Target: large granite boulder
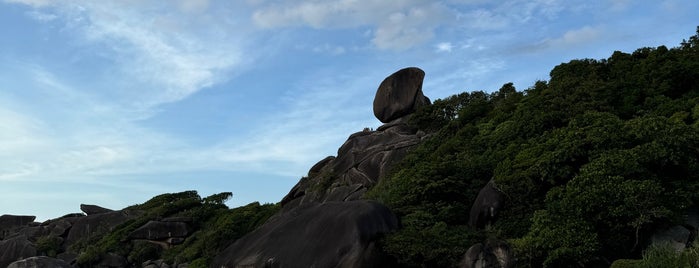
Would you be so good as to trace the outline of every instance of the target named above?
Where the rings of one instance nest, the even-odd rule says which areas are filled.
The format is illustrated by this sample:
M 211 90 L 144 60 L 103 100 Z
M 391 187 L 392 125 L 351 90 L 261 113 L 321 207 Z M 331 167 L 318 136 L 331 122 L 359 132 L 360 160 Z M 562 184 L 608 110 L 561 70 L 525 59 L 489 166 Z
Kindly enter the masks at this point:
M 68 263 L 60 259 L 53 258 L 45 256 L 35 256 L 37 257 L 32 257 L 16 261 L 10 264 L 7 268 L 73 268 Z
M 421 69 L 414 67 L 409 67 L 398 71 L 386 78 L 380 85 L 376 93 L 373 105 L 374 114 L 381 122 L 386 123 L 407 115 L 415 111 L 418 107 L 430 104 L 430 100 L 422 94 L 422 86 L 425 73 Z
M 13 237 L 5 240 L 0 240 L 0 267 L 7 267 L 10 263 L 26 258 L 36 256 L 37 252 L 35 246 L 30 242 L 26 236 L 21 235 L 17 235 Z
M 496 187 L 494 180 L 490 180 L 485 187 L 481 189 L 474 202 L 470 211 L 469 224 L 471 227 L 482 228 L 489 224 L 493 223 L 496 219 L 500 208 L 504 201 L 504 196 Z
M 13 215 L 9 215 L 5 214 L 5 215 L 0 216 L 0 239 L 4 239 L 10 236 L 18 229 L 27 226 L 35 220 L 36 216 Z
M 184 222 L 170 221 L 166 222 L 162 221 L 149 221 L 149 222 L 135 230 L 129 234 L 129 238 L 134 239 L 155 240 L 159 241 L 164 240 L 175 237 L 186 237 L 189 233 L 189 228 L 188 224 Z
M 114 211 L 106 213 L 95 214 L 77 218 L 69 230 L 64 242 L 63 247 L 66 249 L 79 240 L 87 237 L 104 234 L 111 230 L 118 225 L 137 216 L 128 211 Z
M 464 255 L 459 265 L 459 268 L 511 268 L 515 266 L 515 259 L 514 254 L 509 245 L 502 241 L 494 240 L 490 240 L 485 243 L 478 243 L 470 247 Z
M 92 215 L 105 213 L 110 212 L 114 211 L 113 210 L 102 207 L 95 205 L 85 204 L 81 204 L 80 206 L 80 210 L 84 212 L 87 215 Z
M 350 201 L 348 202 L 332 202 L 307 204 L 274 216 L 259 228 L 235 242 L 220 253 L 213 261 L 212 267 L 365 267 L 385 267 L 391 264 L 391 259 L 383 255 L 376 249 L 375 242 L 382 235 L 398 228 L 398 219 L 388 208 L 378 203 L 369 201 Z
M 391 169 L 397 163 L 407 154 L 409 150 L 415 147 L 426 137 L 425 133 L 409 126 L 403 122 L 396 122 L 382 126 L 375 131 L 363 131 L 352 134 L 344 144 L 339 148 L 337 157 L 328 157 L 322 160 L 312 167 L 307 177 L 302 178 L 281 201 L 283 207 L 290 208 L 306 203 L 332 201 L 344 201 L 357 200 L 369 189 L 378 183 Z

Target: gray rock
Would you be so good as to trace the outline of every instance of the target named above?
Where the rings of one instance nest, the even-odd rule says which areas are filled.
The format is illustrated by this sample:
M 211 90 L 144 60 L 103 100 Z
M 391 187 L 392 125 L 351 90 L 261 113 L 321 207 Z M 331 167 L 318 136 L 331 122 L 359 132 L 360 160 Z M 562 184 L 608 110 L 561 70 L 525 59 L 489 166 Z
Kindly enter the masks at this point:
M 394 120 L 407 115 L 415 111 L 418 107 L 430 104 L 429 99 L 422 94 L 422 86 L 425 73 L 420 68 L 411 67 L 400 70 L 385 78 L 378 88 L 374 99 L 373 106 L 374 115 L 383 123 L 388 123 Z
M 274 216 L 259 228 L 235 242 L 220 253 L 213 261 L 212 267 L 384 267 L 390 264 L 391 259 L 381 255 L 375 247 L 375 241 L 382 235 L 398 228 L 398 220 L 389 209 L 379 203 L 367 201 L 350 201 L 348 202 L 332 202 L 308 204 Z
M 80 206 L 80 210 L 84 212 L 87 215 L 92 215 L 101 214 L 109 212 L 112 212 L 113 210 L 101 207 L 96 205 L 82 204 Z
M 23 227 L 27 226 L 34 221 L 36 217 L 34 216 L 13 215 L 9 215 L 5 214 L 5 215 L 0 216 L 0 240 L 9 237 L 19 229 Z
M 73 268 L 68 263 L 60 259 L 53 258 L 45 256 L 35 256 L 37 257 L 32 257 L 16 261 L 7 266 L 7 268 Z
M 679 252 L 686 248 L 690 241 L 691 233 L 688 229 L 680 225 L 676 225 L 671 227 L 657 231 L 651 236 L 651 240 L 652 244 L 667 244 Z
M 186 237 L 189 233 L 189 228 L 187 224 L 183 222 L 169 222 L 153 221 L 149 221 L 149 222 L 135 230 L 129 234 L 129 238 L 134 239 L 157 240 L 159 241 L 174 237 Z
M 0 267 L 5 267 L 11 263 L 20 260 L 38 255 L 35 246 L 29 241 L 27 237 L 22 235 L 18 235 L 8 239 L 0 241 Z
M 286 209 L 307 203 L 329 201 L 347 201 L 361 198 L 361 194 L 375 185 L 390 172 L 391 168 L 403 158 L 408 152 L 422 141 L 422 137 L 417 135 L 418 130 L 401 122 L 388 124 L 376 131 L 363 131 L 352 134 L 348 139 L 338 150 L 337 157 L 328 157 L 322 160 L 309 171 L 309 177 L 302 178 L 281 201 L 282 206 Z
M 489 224 L 493 223 L 497 217 L 500 208 L 504 201 L 504 198 L 502 194 L 496 187 L 494 180 L 491 179 L 484 188 L 481 189 L 474 202 L 470 211 L 469 224 L 471 227 L 482 228 Z
M 102 257 L 100 261 L 96 266 L 99 268 L 119 268 L 128 267 L 128 263 L 126 259 L 123 257 L 112 253 L 108 253 Z
M 111 230 L 118 225 L 126 221 L 135 217 L 137 215 L 130 214 L 123 211 L 113 211 L 110 212 L 85 216 L 77 218 L 68 232 L 63 245 L 64 249 L 66 249 L 79 240 L 86 237 L 102 235 Z
M 464 255 L 459 264 L 459 268 L 510 268 L 515 267 L 515 260 L 513 252 L 506 242 L 495 240 L 490 240 L 485 243 L 478 243 L 470 247 Z

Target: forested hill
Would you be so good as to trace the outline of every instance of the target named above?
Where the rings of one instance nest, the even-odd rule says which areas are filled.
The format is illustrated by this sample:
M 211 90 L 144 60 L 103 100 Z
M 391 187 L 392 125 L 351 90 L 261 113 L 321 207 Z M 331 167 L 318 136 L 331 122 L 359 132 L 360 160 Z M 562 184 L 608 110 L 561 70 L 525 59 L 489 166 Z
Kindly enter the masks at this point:
M 578 59 L 554 67 L 549 81 L 540 81 L 520 92 L 509 82 L 493 93 L 469 92 L 431 102 L 422 92 L 423 70 L 407 67 L 386 78 L 380 85 L 372 108 L 383 126 L 351 134 L 337 154 L 318 161 L 279 204 L 253 203 L 230 210 L 224 203 L 233 193 L 225 192 L 201 198 L 196 191 L 158 195 L 145 203 L 114 211 L 94 205 L 80 205 L 81 212 L 36 224 L 34 216 L 0 215 L 0 267 L 405 267 L 699 267 L 699 242 L 695 242 L 699 229 L 699 26 L 696 34 L 676 47 L 641 48 L 632 53 L 614 52 L 608 59 Z
M 608 59 L 578 59 L 556 66 L 550 73 L 550 81 L 540 81 L 524 91 L 516 91 L 512 84 L 506 84 L 494 93 L 477 92 L 463 93 L 437 101 L 413 114 L 411 122 L 421 129 L 429 129 L 438 133 L 408 155 L 390 177 L 384 179 L 368 194 L 391 208 L 401 219 L 403 229 L 383 238 L 382 248 L 406 266 L 447 267 L 457 265 L 471 245 L 483 242 L 486 247 L 494 241 L 506 242 L 513 249 L 517 267 L 609 267 L 617 258 L 642 259 L 642 252 L 651 253 L 649 245 L 654 234 L 659 237 L 678 226 L 685 228 L 688 245 L 696 234 L 699 196 L 699 27 L 697 33 L 677 47 L 642 48 L 630 53 L 615 51 Z M 490 180 L 499 201 L 482 221 L 473 221 L 479 216 L 477 194 Z M 696 251 L 685 250 L 680 256 L 655 245 L 652 252 L 659 252 L 667 267 L 679 267 L 669 261 L 699 261 Z M 644 261 L 619 260 L 615 265 L 652 265 L 653 259 L 647 254 Z

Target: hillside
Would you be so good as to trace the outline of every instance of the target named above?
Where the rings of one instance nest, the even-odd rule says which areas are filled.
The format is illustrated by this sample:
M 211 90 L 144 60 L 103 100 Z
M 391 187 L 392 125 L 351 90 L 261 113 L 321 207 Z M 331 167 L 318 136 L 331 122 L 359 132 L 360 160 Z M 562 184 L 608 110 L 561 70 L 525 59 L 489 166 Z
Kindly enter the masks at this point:
M 114 211 L 90 205 L 80 206 L 83 212 L 36 224 L 32 216 L 0 216 L 0 267 L 168 267 L 611 267 L 670 267 L 699 265 L 699 253 L 691 249 L 699 227 L 699 26 L 696 34 L 676 47 L 641 48 L 631 53 L 615 52 L 607 59 L 577 59 L 554 67 L 548 81 L 539 81 L 526 90 L 517 91 L 510 82 L 491 94 L 479 90 L 432 101 L 422 94 L 423 71 L 412 67 L 395 72 L 380 84 L 373 106 L 375 115 L 385 125 L 352 134 L 334 156 L 318 161 L 279 204 L 253 204 L 231 209 L 223 203 L 233 195 L 229 191 L 202 198 L 194 191 L 159 195 L 145 203 Z

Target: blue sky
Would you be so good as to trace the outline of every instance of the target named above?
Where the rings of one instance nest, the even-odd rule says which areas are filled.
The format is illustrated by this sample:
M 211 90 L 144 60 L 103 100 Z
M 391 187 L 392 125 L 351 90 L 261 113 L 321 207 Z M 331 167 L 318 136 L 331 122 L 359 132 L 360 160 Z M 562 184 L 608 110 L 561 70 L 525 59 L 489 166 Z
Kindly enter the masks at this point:
M 574 58 L 606 58 L 615 50 L 630 52 L 640 47 L 664 45 L 674 46 L 695 33 L 699 0 L 640 1 L 624 0 L 515 0 L 493 1 L 465 0 L 426 1 L 414 0 L 337 0 L 291 1 L 249 0 L 243 1 L 187 0 L 159 1 L 142 0 L 102 1 L 74 0 L 0 0 L 0 214 L 31 214 L 43 220 L 78 211 L 81 203 L 96 204 L 115 209 L 142 202 L 157 194 L 195 189 L 203 196 L 224 191 L 234 192 L 229 206 L 239 206 L 253 201 L 278 202 L 316 161 L 333 154 L 351 133 L 381 124 L 373 115 L 371 104 L 378 84 L 388 75 L 402 67 L 417 66 L 426 71 L 423 93 L 433 99 L 473 90 L 493 91 L 509 81 L 522 91 L 538 80 L 546 80 L 551 67 Z

